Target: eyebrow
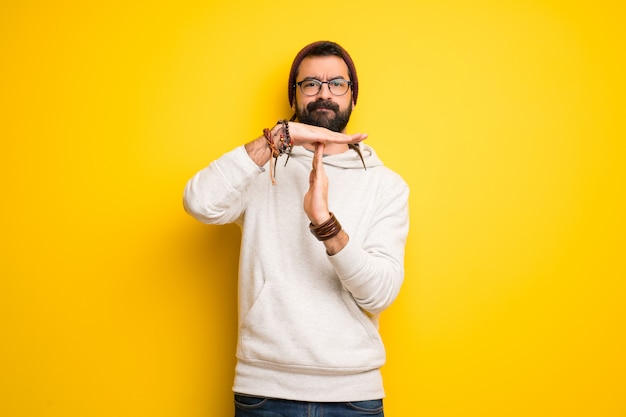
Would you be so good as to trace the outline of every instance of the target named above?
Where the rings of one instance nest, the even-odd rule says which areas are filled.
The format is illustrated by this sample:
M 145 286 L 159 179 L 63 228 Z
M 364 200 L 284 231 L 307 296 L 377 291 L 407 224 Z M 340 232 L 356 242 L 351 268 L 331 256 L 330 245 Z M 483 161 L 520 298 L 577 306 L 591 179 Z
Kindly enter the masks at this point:
M 336 76 L 328 79 L 327 81 L 331 81 L 335 80 L 340 79 L 344 80 L 349 81 L 349 78 L 344 78 L 346 77 L 339 75 L 341 76 Z M 311 76 L 307 77 L 306 77 L 301 81 L 305 81 L 312 80 L 321 81 L 319 78 Z

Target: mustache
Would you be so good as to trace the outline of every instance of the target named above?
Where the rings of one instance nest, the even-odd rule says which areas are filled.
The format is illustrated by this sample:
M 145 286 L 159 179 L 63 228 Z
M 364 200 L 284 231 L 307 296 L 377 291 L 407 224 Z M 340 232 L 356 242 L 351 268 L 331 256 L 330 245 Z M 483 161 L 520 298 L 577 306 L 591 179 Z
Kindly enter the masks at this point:
M 307 112 L 311 112 L 318 109 L 327 109 L 332 110 L 337 113 L 338 111 L 339 113 L 339 105 L 330 101 L 319 100 L 311 102 L 307 106 Z

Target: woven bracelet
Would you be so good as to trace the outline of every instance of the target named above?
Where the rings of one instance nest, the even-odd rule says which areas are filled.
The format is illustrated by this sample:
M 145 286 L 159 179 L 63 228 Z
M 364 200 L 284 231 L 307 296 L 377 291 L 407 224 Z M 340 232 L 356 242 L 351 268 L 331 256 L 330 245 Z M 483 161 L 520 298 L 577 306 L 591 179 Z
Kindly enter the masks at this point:
M 310 222 L 309 228 L 312 234 L 320 241 L 324 241 L 330 239 L 334 237 L 342 230 L 342 226 L 336 218 L 333 213 L 330 213 L 330 218 L 322 224 L 315 226 Z
M 271 133 L 270 129 L 266 128 L 263 130 L 264 136 L 265 138 L 272 155 L 274 158 L 278 157 L 281 153 L 277 148 L 274 143 L 271 137 Z

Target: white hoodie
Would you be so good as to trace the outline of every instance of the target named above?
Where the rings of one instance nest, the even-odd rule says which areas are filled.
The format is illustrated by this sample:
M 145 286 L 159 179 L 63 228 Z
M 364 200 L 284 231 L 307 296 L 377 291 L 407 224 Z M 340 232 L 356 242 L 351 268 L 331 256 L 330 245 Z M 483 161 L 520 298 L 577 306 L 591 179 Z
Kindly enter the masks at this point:
M 286 167 L 286 156 L 279 157 L 276 169 L 276 185 L 271 185 L 268 163 L 262 170 L 253 162 L 242 146 L 227 153 L 196 174 L 187 184 L 183 204 L 188 213 L 201 222 L 214 224 L 237 223 L 242 229 L 239 275 L 239 333 L 234 391 L 238 393 L 294 400 L 327 402 L 372 400 L 384 397 L 380 367 L 385 363 L 385 350 L 378 331 L 378 316 L 397 297 L 404 275 L 404 251 L 408 227 L 408 187 L 401 177 L 384 166 L 371 147 L 359 144 L 367 170 L 354 150 L 324 157 L 324 164 L 329 183 L 329 206 L 349 236 L 349 243 L 338 253 L 329 257 L 324 246 L 309 231 L 309 221 L 303 209 L 303 198 L 308 188 L 313 152 L 299 146 L 294 147 Z

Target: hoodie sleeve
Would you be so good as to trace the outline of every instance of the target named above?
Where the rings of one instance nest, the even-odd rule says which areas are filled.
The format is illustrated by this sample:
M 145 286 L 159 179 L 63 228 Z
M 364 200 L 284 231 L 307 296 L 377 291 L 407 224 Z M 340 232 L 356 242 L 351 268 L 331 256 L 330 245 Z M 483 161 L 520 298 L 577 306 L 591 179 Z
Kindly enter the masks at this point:
M 398 294 L 404 278 L 404 258 L 406 241 L 409 225 L 409 215 L 408 204 L 409 188 L 402 179 L 395 187 L 388 188 L 385 193 L 385 199 L 380 205 L 373 222 L 368 231 L 368 235 L 361 246 L 357 243 L 349 240 L 347 245 L 338 253 L 328 257 L 344 287 L 350 292 L 360 307 L 369 312 L 375 314 L 382 312 L 394 301 Z
M 258 166 L 251 160 L 243 145 L 225 154 L 197 173 L 189 180 L 184 191 L 183 204 L 186 211 L 194 218 L 204 223 L 213 224 L 222 224 L 231 223 L 237 220 L 245 210 L 246 198 L 246 191 L 249 185 L 253 181 L 262 173 L 263 169 Z

